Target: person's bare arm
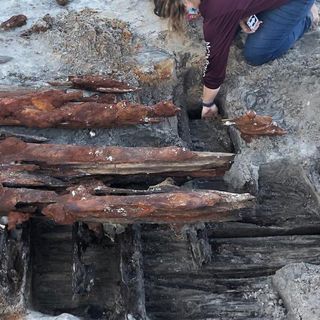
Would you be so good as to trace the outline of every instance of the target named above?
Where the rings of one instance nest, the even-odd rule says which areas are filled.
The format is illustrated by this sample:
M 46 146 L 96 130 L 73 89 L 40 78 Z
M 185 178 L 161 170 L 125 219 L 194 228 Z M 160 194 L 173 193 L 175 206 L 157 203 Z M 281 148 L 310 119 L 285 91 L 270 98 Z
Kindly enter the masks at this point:
M 219 91 L 220 87 L 216 89 L 211 89 L 204 86 L 203 89 L 203 97 L 202 101 L 206 104 L 210 104 L 213 102 Z M 202 109 L 202 118 L 214 118 L 216 117 L 218 113 L 218 109 L 216 105 L 214 104 L 210 107 L 203 106 Z

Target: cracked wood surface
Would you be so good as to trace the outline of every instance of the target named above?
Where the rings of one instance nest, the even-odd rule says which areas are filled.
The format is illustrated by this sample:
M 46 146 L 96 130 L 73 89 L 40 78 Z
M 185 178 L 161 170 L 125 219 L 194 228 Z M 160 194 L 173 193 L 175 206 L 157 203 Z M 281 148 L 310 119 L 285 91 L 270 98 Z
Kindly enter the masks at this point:
M 14 126 L 17 125 L 35 128 L 52 128 L 56 127 L 75 128 L 108 128 L 151 123 L 159 123 L 165 118 L 174 116 L 180 111 L 172 102 L 166 101 L 160 102 L 152 106 L 147 106 L 126 101 L 121 101 L 116 103 L 108 102 L 116 99 L 112 96 L 107 95 L 101 96 L 96 95 L 89 97 L 83 97 L 83 91 L 78 91 L 67 93 L 62 90 L 32 91 L 19 90 L 11 92 L 0 92 L 0 125 Z
M 17 163 L 25 163 L 38 165 L 40 169 L 48 171 L 52 177 L 65 177 L 69 175 L 79 176 L 84 175 L 120 175 L 176 173 L 185 175 L 192 174 L 198 175 L 219 172 L 223 173 L 229 168 L 235 154 L 227 153 L 195 152 L 182 148 L 176 147 L 154 148 L 143 147 L 139 148 L 111 147 L 95 147 L 67 145 L 26 143 L 16 138 L 8 138 L 0 142 L 0 151 L 1 159 L 3 164 Z
M 69 190 L 69 194 L 59 195 L 52 191 L 46 191 L 31 189 L 0 188 L 0 196 L 1 212 L 4 216 L 14 212 L 27 214 L 31 213 L 36 214 L 40 211 L 47 217 L 61 224 L 71 224 L 77 221 L 108 223 L 122 223 L 126 224 L 141 223 L 176 223 L 180 224 L 207 221 L 233 221 L 241 219 L 234 211 L 243 208 L 252 207 L 254 203 L 254 197 L 248 194 L 235 194 L 210 190 L 194 191 L 185 191 L 181 190 L 172 192 L 154 193 L 151 190 L 149 195 L 113 196 L 97 196 L 90 194 L 90 190 L 80 185 Z M 20 215 L 16 221 L 24 220 Z
M 58 223 L 66 224 L 70 224 L 76 221 L 92 222 L 125 223 L 180 223 L 178 224 L 207 221 L 230 221 L 239 220 L 239 216 L 233 213 L 234 210 L 252 206 L 254 197 L 248 194 L 234 194 L 207 190 L 205 191 L 183 191 L 168 193 L 144 195 L 132 196 L 84 196 L 79 200 L 77 196 L 69 195 L 60 197 L 56 203 L 47 206 L 42 211 L 44 215 L 54 220 Z

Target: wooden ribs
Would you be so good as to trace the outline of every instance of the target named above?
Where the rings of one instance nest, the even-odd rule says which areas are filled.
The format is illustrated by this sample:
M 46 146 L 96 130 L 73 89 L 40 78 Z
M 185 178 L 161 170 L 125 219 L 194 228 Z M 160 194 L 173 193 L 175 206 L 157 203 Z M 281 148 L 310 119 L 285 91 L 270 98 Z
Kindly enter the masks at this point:
M 41 214 L 63 224 L 70 224 L 77 221 L 105 223 L 104 222 L 131 224 L 136 223 L 171 223 L 180 224 L 208 221 L 238 220 L 239 216 L 234 214 L 235 210 L 252 206 L 254 198 L 248 194 L 235 194 L 209 190 L 183 190 L 167 181 L 163 184 L 158 185 L 145 190 L 122 189 L 110 188 L 95 178 L 101 176 L 126 176 L 142 174 L 157 174 L 168 177 L 176 174 L 185 175 L 195 175 L 224 173 L 229 167 L 233 159 L 234 154 L 203 152 L 195 152 L 179 147 L 150 148 L 93 147 L 49 144 L 27 143 L 12 137 L 0 141 L 1 164 L 0 169 L 0 182 L 3 186 L 0 190 L 0 215 L 8 215 L 12 229 L 15 221 L 19 223 L 35 215 Z M 41 191 L 28 188 L 41 187 Z M 52 188 L 57 191 L 42 190 Z
M 14 163 L 18 166 L 25 164 L 33 164 L 38 166 L 42 170 L 46 170 L 53 177 L 59 177 L 91 175 L 122 175 L 151 174 L 189 175 L 200 176 L 211 173 L 213 175 L 223 174 L 230 166 L 234 158 L 234 154 L 224 153 L 200 152 L 195 152 L 182 148 L 176 147 L 154 148 L 143 147 L 139 148 L 109 147 L 96 147 L 65 145 L 27 143 L 15 138 L 8 138 L 0 142 L 0 151 L 2 166 Z

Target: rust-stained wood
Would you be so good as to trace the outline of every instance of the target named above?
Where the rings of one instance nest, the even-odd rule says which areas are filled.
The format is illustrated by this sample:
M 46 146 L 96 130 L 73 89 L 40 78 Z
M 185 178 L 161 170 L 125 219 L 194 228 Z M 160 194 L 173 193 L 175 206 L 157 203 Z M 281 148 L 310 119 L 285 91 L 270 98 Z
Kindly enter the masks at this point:
M 200 175 L 202 170 L 207 173 L 210 170 L 220 169 L 227 170 L 234 158 L 234 154 L 227 153 L 195 152 L 183 148 L 175 147 L 155 148 L 143 147 L 139 148 L 76 146 L 70 145 L 44 144 L 26 143 L 15 138 L 8 138 L 0 142 L 0 150 L 1 160 L 3 164 L 18 163 L 26 163 L 37 164 L 41 169 L 49 171 L 51 176 L 56 177 L 61 177 L 69 175 L 114 175 L 157 174 L 183 172 L 187 175 L 198 172 Z
M 93 222 L 124 223 L 192 223 L 206 221 L 219 221 L 238 220 L 232 211 L 246 207 L 252 206 L 254 197 L 248 194 L 235 194 L 205 190 L 201 191 L 183 191 L 168 193 L 144 195 L 132 196 L 93 196 L 89 195 L 85 196 L 80 199 L 76 196 L 71 195 L 61 196 L 57 203 L 46 206 L 43 210 L 43 214 L 61 224 L 70 224 L 76 221 Z
M 48 83 L 54 86 L 66 86 L 88 90 L 106 93 L 124 93 L 133 92 L 139 89 L 132 87 L 127 84 L 104 76 L 98 75 L 85 75 L 83 76 L 69 76 L 67 81 L 52 81 Z
M 10 164 L 6 165 L 4 164 L 0 164 L 0 183 L 7 187 L 45 187 L 60 188 L 65 186 L 65 183 L 60 180 L 51 177 L 47 175 L 35 172 L 40 168 L 35 165 L 27 165 L 29 164 L 22 165 L 18 165 Z
M 47 191 L 31 189 L 21 188 L 8 188 L 0 186 L 0 214 L 6 215 L 11 211 L 34 212 L 35 210 L 43 205 L 51 203 L 55 203 L 57 199 L 57 194 L 52 191 Z
M 122 223 L 126 224 L 139 223 L 175 223 L 179 224 L 209 221 L 229 221 L 239 220 L 239 216 L 233 211 L 254 206 L 254 197 L 248 194 L 237 194 L 208 190 L 195 191 L 191 190 L 182 190 L 177 187 L 171 191 L 162 190 L 157 187 L 146 190 L 144 194 L 128 195 L 118 195 L 96 196 L 97 189 L 103 185 L 100 181 L 93 181 L 69 188 L 66 193 L 59 195 L 52 191 L 46 191 L 31 189 L 1 187 L 0 194 L 1 214 L 10 216 L 10 212 L 16 212 L 12 216 L 11 228 L 17 223 L 22 223 L 23 219 L 28 220 L 31 216 L 20 214 L 42 213 L 49 218 L 60 224 L 71 224 L 77 221 L 101 223 Z M 130 194 L 134 194 L 134 190 L 129 190 Z
M 31 107 L 31 106 L 40 111 L 49 111 L 54 109 L 60 107 L 66 103 L 72 101 L 77 101 L 84 96 L 83 95 L 82 91 L 76 91 L 67 93 L 63 90 L 41 90 L 37 91 L 31 90 L 18 90 L 16 91 L 4 91 L 0 92 L 0 114 L 1 118 L 6 116 L 6 113 L 9 112 L 14 113 L 26 107 Z
M 107 93 L 123 93 L 136 91 L 137 89 L 130 86 L 129 85 L 119 81 L 111 79 L 107 77 L 98 75 L 87 75 L 85 76 L 69 76 L 68 80 L 71 82 L 73 87 L 78 88 L 95 91 Z
M 250 142 L 254 139 L 263 136 L 280 136 L 286 134 L 286 131 L 279 127 L 273 120 L 271 116 L 265 116 L 257 115 L 254 111 L 250 111 L 242 116 L 234 119 L 228 119 L 224 121 L 226 125 L 234 125 L 240 132 L 242 137 L 246 142 Z
M 16 228 L 16 226 L 25 222 L 29 220 L 32 216 L 32 214 L 28 213 L 24 213 L 12 211 L 8 214 L 8 230 L 12 230 Z
M 104 101 L 115 101 L 115 97 L 111 95 L 84 97 L 82 92 L 78 91 L 67 93 L 62 90 L 48 90 L 46 91 L 35 91 L 27 92 L 23 91 L 11 92 L 0 92 L 0 125 L 20 125 L 29 127 L 44 128 L 60 127 L 75 128 L 107 128 L 140 124 L 154 123 L 158 123 L 165 117 L 171 117 L 176 115 L 180 109 L 175 106 L 172 102 L 166 101 L 160 102 L 152 106 L 147 106 L 125 101 L 121 101 L 117 103 L 107 103 Z

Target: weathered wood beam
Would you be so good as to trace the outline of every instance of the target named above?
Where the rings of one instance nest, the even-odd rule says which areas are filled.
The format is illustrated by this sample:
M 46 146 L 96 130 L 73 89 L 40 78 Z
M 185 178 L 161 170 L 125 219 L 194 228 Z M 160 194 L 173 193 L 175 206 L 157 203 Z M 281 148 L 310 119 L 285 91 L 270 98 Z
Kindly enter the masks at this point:
M 80 199 L 75 193 L 70 195 L 59 197 L 56 203 L 46 206 L 42 211 L 44 215 L 62 224 L 70 224 L 76 221 L 93 222 L 123 223 L 127 224 L 138 223 L 191 223 L 207 221 L 221 221 L 236 220 L 240 218 L 231 211 L 243 208 L 253 206 L 254 197 L 248 194 L 235 194 L 205 190 L 200 191 L 183 191 L 168 193 L 144 195 L 132 196 L 94 196 L 90 195 L 84 196 Z
M 162 194 L 158 189 L 149 189 L 149 194 L 131 195 L 117 195 L 95 196 L 96 189 L 94 182 L 84 185 L 80 185 L 67 189 L 69 193 L 60 195 L 52 191 L 47 191 L 27 189 L 0 188 L 1 215 L 8 215 L 14 212 L 12 221 L 19 222 L 30 218 L 29 213 L 37 213 L 41 211 L 46 216 L 61 224 L 71 224 L 78 221 L 88 222 L 129 224 L 138 223 L 146 223 L 183 224 L 207 221 L 238 221 L 239 217 L 234 211 L 240 209 L 254 206 L 254 197 L 248 194 L 235 194 L 210 190 L 192 191 L 178 190 L 168 191 L 164 189 Z M 20 212 L 27 216 L 19 216 Z
M 92 175 L 116 175 L 155 174 L 169 174 L 199 175 L 210 172 L 212 177 L 216 172 L 223 173 L 229 168 L 234 157 L 234 154 L 226 153 L 195 152 L 182 148 L 175 147 L 155 148 L 144 147 L 140 148 L 74 146 L 70 145 L 42 144 L 26 143 L 14 138 L 8 138 L 0 142 L 0 152 L 2 164 L 19 163 L 37 164 L 43 170 L 47 170 L 54 177 L 58 177 Z
M 0 230 L 0 311 L 0 316 L 1 320 L 21 319 L 22 314 L 18 314 L 24 311 L 24 306 L 23 304 L 25 296 L 27 296 L 29 292 L 26 278 L 29 270 L 30 248 L 29 238 L 28 234 L 30 230 L 27 227 L 17 232 L 9 232 L 6 230 Z
M 70 86 L 74 88 L 78 88 L 88 90 L 101 92 L 106 93 L 125 93 L 132 92 L 137 90 L 137 88 L 132 87 L 120 81 L 114 80 L 104 76 L 96 75 L 86 75 L 84 76 L 69 76 L 68 81 L 60 82 L 50 82 L 48 83 L 54 86 Z
M 129 313 L 132 317 L 132 319 L 146 320 L 147 318 L 145 303 L 144 277 L 143 272 L 143 261 L 141 243 L 141 238 L 140 225 L 133 225 L 127 227 L 124 233 L 120 234 L 117 239 L 120 243 L 120 263 L 121 281 L 120 285 L 122 298 L 124 302 L 123 304 L 124 308 L 124 319 Z
M 0 215 L 6 215 L 12 211 L 33 212 L 39 207 L 41 207 L 46 204 L 53 203 L 57 202 L 57 194 L 53 191 L 45 191 L 32 189 L 18 188 L 17 189 L 1 187 L 0 184 Z
M 36 172 L 39 168 L 38 166 L 25 164 L 26 165 L 12 165 L 0 164 L 0 184 L 6 187 L 42 187 L 59 188 L 67 186 L 63 181 L 49 176 L 44 174 L 41 174 Z
M 83 97 L 82 91 L 67 93 L 61 90 L 48 90 L 50 91 L 30 92 L 23 95 L 23 91 L 10 93 L 2 92 L 0 95 L 0 125 L 18 125 L 39 128 L 65 127 L 70 128 L 106 128 L 160 122 L 163 118 L 175 116 L 181 110 L 176 107 L 170 102 L 161 102 L 153 106 L 146 106 L 134 103 L 123 101 L 116 103 L 104 103 L 110 99 L 108 98 L 96 96 L 92 97 Z

